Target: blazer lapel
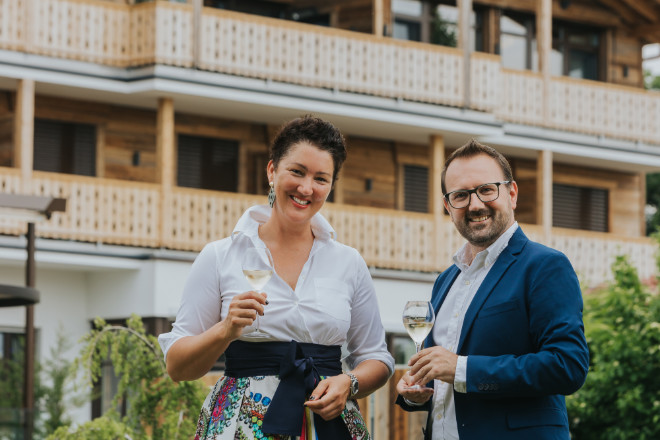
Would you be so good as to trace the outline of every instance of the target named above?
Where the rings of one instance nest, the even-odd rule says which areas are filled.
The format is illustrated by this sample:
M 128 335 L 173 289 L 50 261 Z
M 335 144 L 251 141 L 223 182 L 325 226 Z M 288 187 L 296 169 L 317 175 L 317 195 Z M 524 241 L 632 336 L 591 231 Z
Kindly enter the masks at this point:
M 433 289 L 431 302 L 436 318 L 440 308 L 450 289 L 460 272 L 457 266 L 453 265 L 446 270 L 447 273 L 442 282 L 438 284 L 439 277 Z M 424 342 L 424 347 L 430 347 L 435 345 L 433 338 L 433 331 L 431 331 Z
M 466 338 L 469 333 L 477 314 L 486 300 L 490 295 L 501 278 L 511 264 L 515 262 L 522 249 L 528 240 L 519 226 L 508 244 L 499 256 L 493 266 L 477 291 L 469 306 L 465 316 L 458 346 L 456 352 L 459 353 Z

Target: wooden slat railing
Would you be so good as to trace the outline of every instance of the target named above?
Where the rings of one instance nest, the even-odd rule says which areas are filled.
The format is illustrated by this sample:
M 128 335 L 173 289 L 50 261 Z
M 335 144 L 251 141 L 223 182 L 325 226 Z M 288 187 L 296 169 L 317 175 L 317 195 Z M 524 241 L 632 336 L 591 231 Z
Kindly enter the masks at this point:
M 367 34 L 304 24 L 211 8 L 203 8 L 200 27 L 203 37 L 200 43 L 198 65 L 194 66 L 193 5 L 160 1 L 130 5 L 98 0 L 0 0 L 0 49 L 11 50 L 122 67 L 132 67 L 156 63 L 184 67 L 195 67 L 211 71 L 309 86 L 458 107 L 464 106 L 464 62 L 462 52 L 456 49 L 379 37 Z M 657 146 L 660 142 L 660 94 L 627 87 L 562 77 L 550 79 L 546 103 L 542 78 L 539 74 L 502 68 L 499 56 L 474 52 L 470 62 L 470 108 L 491 113 L 499 120 L 649 143 Z
M 552 78 L 550 85 L 550 98 L 548 103 L 550 119 L 548 123 L 553 128 L 601 136 L 644 141 L 654 144 L 660 144 L 660 93 L 648 92 L 633 88 L 598 82 L 561 77 Z
M 67 212 L 53 214 L 51 220 L 39 225 L 36 232 L 42 237 L 192 251 L 199 251 L 206 243 L 230 235 L 240 215 L 250 206 L 266 202 L 264 197 L 175 187 L 166 192 L 159 185 L 34 171 L 31 181 L 23 182 L 17 169 L 0 167 L 0 192 L 45 195 L 67 198 Z M 358 249 L 369 266 L 392 269 L 433 272 L 446 268 L 451 262 L 451 257 L 464 241 L 447 217 L 435 218 L 431 215 L 327 203 L 322 212 L 338 233 L 338 240 Z M 623 237 L 610 234 L 554 228 L 547 244 L 565 253 L 572 262 L 583 283 L 591 285 L 611 279 L 610 267 L 617 255 L 626 254 L 644 280 L 656 274 L 655 256 L 658 245 L 651 239 Z M 25 232 L 25 224 L 8 217 L 0 217 L 0 233 L 17 235 Z M 521 227 L 531 239 L 544 243 L 543 231 L 539 226 L 526 224 Z
M 202 18 L 202 34 L 200 67 L 207 70 L 346 91 L 459 106 L 462 101 L 462 53 L 455 49 L 381 38 L 366 34 L 309 25 L 216 9 L 206 8 Z

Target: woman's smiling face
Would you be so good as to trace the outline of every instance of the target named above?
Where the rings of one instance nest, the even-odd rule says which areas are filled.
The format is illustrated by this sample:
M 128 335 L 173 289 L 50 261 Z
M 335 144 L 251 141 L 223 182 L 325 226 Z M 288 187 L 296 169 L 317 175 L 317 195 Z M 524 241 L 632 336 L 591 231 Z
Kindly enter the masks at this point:
M 320 149 L 308 142 L 301 142 L 291 146 L 276 168 L 271 160 L 268 164 L 267 171 L 269 182 L 273 182 L 276 196 L 274 211 L 283 218 L 294 223 L 307 222 L 321 209 L 332 188 L 332 180 L 334 169 L 333 159 L 330 153 Z

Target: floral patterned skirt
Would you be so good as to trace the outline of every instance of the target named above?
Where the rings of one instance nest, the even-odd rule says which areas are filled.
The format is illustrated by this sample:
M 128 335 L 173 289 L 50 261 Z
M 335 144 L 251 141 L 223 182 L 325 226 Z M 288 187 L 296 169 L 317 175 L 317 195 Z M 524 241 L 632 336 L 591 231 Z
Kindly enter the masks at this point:
M 314 419 L 312 411 L 305 408 L 303 423 L 303 431 L 300 436 L 293 438 L 289 436 L 264 434 L 261 430 L 263 419 L 279 383 L 278 376 L 261 376 L 240 378 L 224 377 L 220 378 L 205 400 L 198 421 L 195 440 L 317 440 L 317 432 L 314 425 Z M 371 440 L 356 402 L 350 399 L 340 417 L 344 422 L 352 440 Z

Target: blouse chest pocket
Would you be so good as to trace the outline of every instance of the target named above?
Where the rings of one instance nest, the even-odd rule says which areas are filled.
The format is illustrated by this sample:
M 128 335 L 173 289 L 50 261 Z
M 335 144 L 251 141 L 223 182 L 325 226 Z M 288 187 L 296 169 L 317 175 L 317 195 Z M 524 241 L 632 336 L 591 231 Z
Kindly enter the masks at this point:
M 315 278 L 314 281 L 317 305 L 319 310 L 331 316 L 336 319 L 343 321 L 350 322 L 351 312 L 351 300 L 348 285 L 341 281 L 331 278 Z

